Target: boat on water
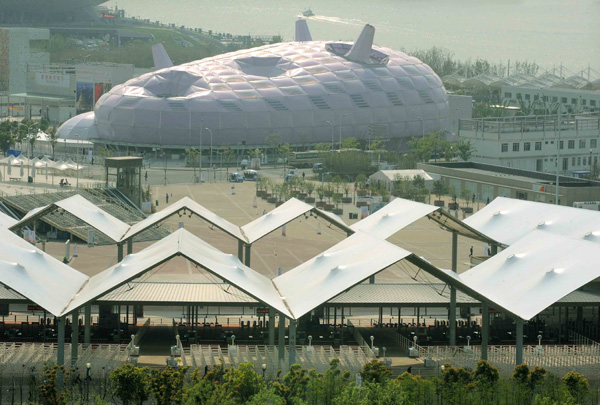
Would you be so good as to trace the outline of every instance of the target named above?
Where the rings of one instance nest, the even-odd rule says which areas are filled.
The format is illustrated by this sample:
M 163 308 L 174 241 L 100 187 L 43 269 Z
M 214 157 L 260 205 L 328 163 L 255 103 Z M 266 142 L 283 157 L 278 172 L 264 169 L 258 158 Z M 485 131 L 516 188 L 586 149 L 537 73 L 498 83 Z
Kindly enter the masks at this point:
M 311 17 L 315 15 L 313 11 L 309 8 L 301 13 L 305 17 Z

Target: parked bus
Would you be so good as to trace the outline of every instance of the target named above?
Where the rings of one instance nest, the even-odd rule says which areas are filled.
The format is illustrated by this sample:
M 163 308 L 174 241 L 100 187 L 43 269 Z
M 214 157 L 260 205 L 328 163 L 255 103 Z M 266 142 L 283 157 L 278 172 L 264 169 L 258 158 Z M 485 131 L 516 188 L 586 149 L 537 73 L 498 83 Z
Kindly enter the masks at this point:
M 291 152 L 288 157 L 288 164 L 290 167 L 303 168 L 311 168 L 316 163 L 321 162 L 323 153 L 318 151 L 306 151 L 304 152 Z

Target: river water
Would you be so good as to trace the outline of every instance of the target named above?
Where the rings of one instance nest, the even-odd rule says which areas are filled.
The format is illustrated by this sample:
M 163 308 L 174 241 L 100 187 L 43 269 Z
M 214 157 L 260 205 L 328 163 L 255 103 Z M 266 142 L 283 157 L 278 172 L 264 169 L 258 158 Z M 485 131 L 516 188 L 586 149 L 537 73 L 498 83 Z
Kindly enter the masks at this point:
M 311 0 L 305 4 L 291 0 L 168 0 L 117 0 L 105 4 L 112 7 L 116 4 L 129 15 L 163 22 L 243 35 L 282 35 L 285 40 L 293 40 L 294 22 L 304 9 L 311 7 L 316 16 L 309 18 L 309 26 L 315 40 L 354 40 L 364 24 L 369 23 L 376 27 L 376 44 L 409 51 L 439 46 L 451 51 L 459 60 L 482 58 L 494 62 L 528 60 L 548 69 L 562 65 L 575 72 L 589 67 L 600 72 L 600 0 L 343 0 Z

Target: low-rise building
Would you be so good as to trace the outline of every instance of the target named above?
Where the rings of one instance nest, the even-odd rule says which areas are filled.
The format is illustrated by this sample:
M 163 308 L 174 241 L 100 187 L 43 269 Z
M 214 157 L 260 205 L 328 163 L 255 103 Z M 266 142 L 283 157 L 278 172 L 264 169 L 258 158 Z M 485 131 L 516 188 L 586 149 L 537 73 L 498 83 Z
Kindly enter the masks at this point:
M 469 140 L 475 149 L 471 160 L 482 163 L 545 173 L 555 172 L 557 160 L 561 174 L 571 174 L 575 171 L 592 171 L 597 164 L 600 151 L 600 115 L 582 115 L 562 114 L 559 119 L 559 115 L 460 120 L 459 131 L 459 138 Z
M 556 175 L 501 166 L 471 162 L 451 162 L 433 163 L 419 163 L 417 168 L 425 170 L 432 178 L 441 178 L 459 197 L 463 189 L 467 189 L 475 195 L 475 201 L 488 202 L 499 196 L 539 202 L 554 203 L 556 190 Z M 600 199 L 600 182 L 565 176 L 559 176 L 558 188 L 559 204 L 573 206 L 573 202 L 596 201 Z

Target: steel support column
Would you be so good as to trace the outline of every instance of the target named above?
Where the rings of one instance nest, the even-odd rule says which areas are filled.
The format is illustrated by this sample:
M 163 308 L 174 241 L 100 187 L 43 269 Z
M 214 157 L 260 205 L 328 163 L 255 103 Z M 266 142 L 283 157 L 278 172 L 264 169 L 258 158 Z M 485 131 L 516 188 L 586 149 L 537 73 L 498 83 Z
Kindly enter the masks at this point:
M 456 290 L 453 286 L 450 289 L 450 294 L 449 317 L 448 315 L 449 323 L 449 334 L 450 346 L 454 347 L 456 344 Z M 451 263 L 452 267 L 451 270 L 456 273 L 457 271 L 457 264 L 458 234 L 456 231 L 452 231 L 452 246 Z
M 118 262 L 120 262 L 122 261 L 124 256 L 123 255 L 123 245 L 122 243 L 118 243 L 117 246 L 117 251 L 118 259 L 117 257 Z
M 132 237 L 128 239 L 127 240 L 127 255 L 129 255 L 133 253 L 133 239 Z
M 246 244 L 245 247 L 244 264 L 249 267 L 250 267 L 251 257 L 251 245 Z
M 487 354 L 488 349 L 489 333 L 489 321 L 490 323 L 489 314 L 489 307 L 487 303 L 482 303 L 482 322 L 481 337 L 482 341 L 481 342 L 481 360 L 487 360 L 488 356 Z
M 238 240 L 238 259 L 242 262 L 244 262 L 244 243 L 240 240 Z
M 520 319 L 516 319 L 515 325 L 516 327 L 516 365 L 519 365 L 523 363 L 523 321 Z
M 268 331 L 269 329 L 268 345 L 273 346 L 275 345 L 275 322 L 276 314 L 274 308 L 270 307 L 269 310 L 269 326 Z
M 91 304 L 86 304 L 84 307 L 84 343 L 86 344 L 90 344 L 91 340 Z
M 76 310 L 72 312 L 72 317 L 71 340 L 71 363 L 73 366 L 77 362 L 78 356 L 79 331 L 79 312 L 80 311 Z
M 285 316 L 281 314 L 279 314 L 278 337 L 278 350 L 279 358 L 280 362 L 284 360 L 285 356 Z
M 57 365 L 64 365 L 64 361 L 65 339 L 65 316 L 57 318 L 57 358 Z
M 289 332 L 289 366 L 291 367 L 296 361 L 296 320 L 290 319 Z

